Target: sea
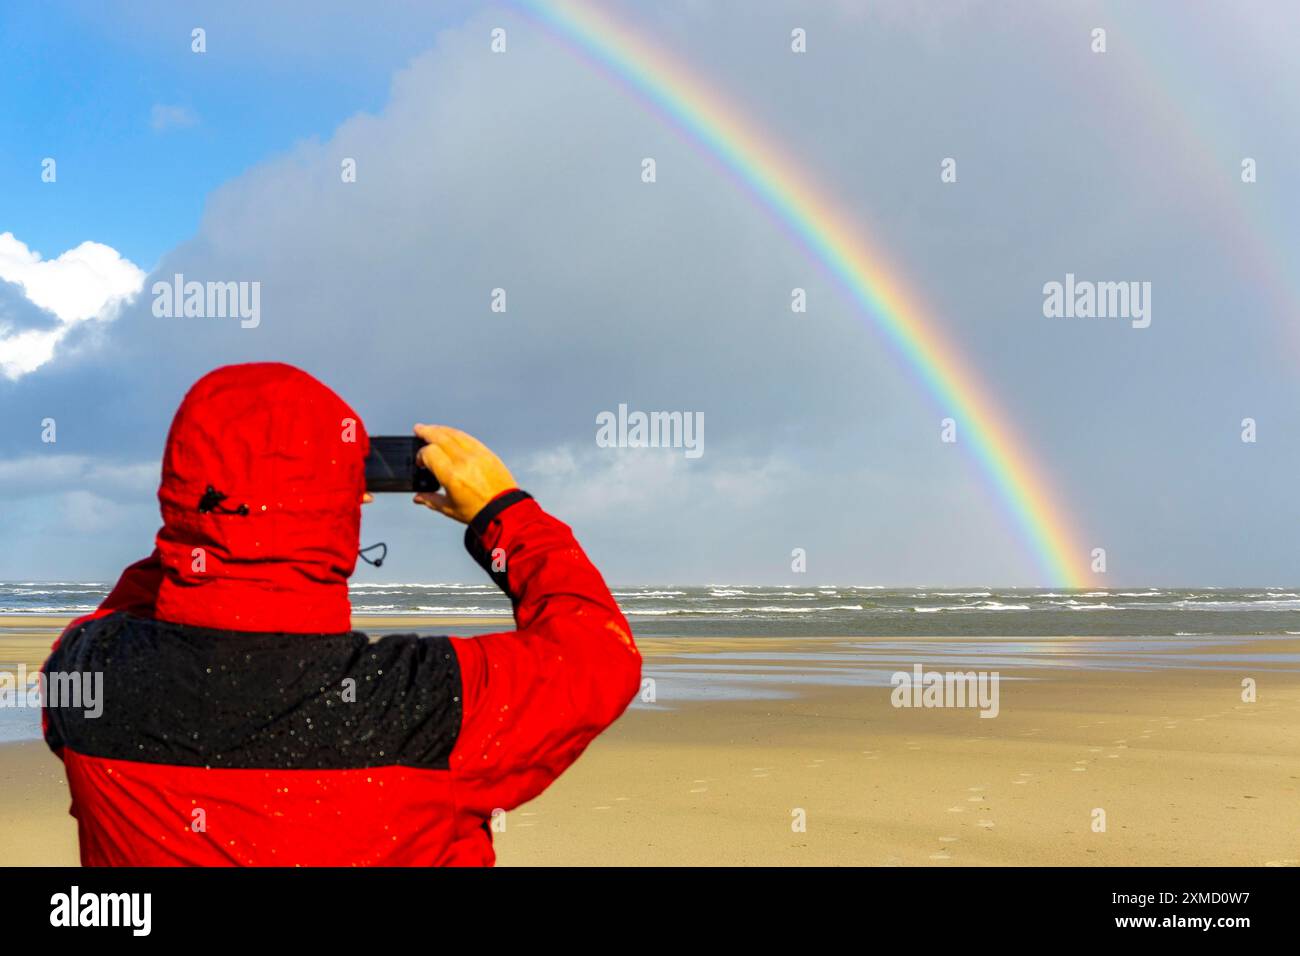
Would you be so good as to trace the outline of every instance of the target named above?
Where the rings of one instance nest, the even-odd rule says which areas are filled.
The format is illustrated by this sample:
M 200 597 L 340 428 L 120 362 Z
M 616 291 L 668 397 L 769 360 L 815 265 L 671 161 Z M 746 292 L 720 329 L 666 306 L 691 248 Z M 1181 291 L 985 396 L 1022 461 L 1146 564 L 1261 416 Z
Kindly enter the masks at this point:
M 612 590 L 637 635 L 657 637 L 747 636 L 822 637 L 1138 636 L 1156 638 L 1300 634 L 1300 586 L 1236 588 L 1124 588 L 1084 590 L 981 587 L 885 587 L 870 585 L 813 584 L 776 586 L 717 584 L 701 586 L 665 585 L 614 586 Z M 364 583 L 351 587 L 354 613 L 359 616 L 479 616 L 502 619 L 500 625 L 456 628 L 457 633 L 510 628 L 511 602 L 491 584 Z M 93 610 L 109 590 L 109 583 L 44 582 L 0 582 L 0 615 L 75 615 Z
M 1136 671 L 1175 667 L 1222 671 L 1231 689 L 1245 666 L 1252 675 L 1272 670 L 1300 671 L 1300 656 L 1283 643 L 1300 634 L 1300 587 L 1208 588 L 1125 588 L 1080 590 L 979 587 L 890 587 L 830 584 L 774 586 L 715 584 L 711 585 L 622 585 L 611 588 L 638 638 L 756 637 L 733 645 L 683 644 L 683 653 L 648 658 L 644 672 L 657 687 L 653 701 L 638 699 L 631 706 L 664 709 L 692 700 L 758 700 L 797 696 L 813 684 L 887 689 L 896 671 L 924 661 L 926 666 L 993 671 L 1027 669 L 1042 673 L 1088 669 Z M 351 588 L 355 627 L 374 636 L 405 632 L 473 635 L 512 628 L 511 602 L 491 584 L 359 583 Z M 73 617 L 93 610 L 110 589 L 106 582 L 0 582 L 0 615 Z M 40 739 L 39 711 L 28 708 L 0 707 L 0 742 Z M 426 615 L 483 619 L 473 624 L 457 623 L 431 632 L 417 620 Z M 800 637 L 809 638 L 806 649 L 789 646 Z M 771 650 L 763 648 L 763 637 L 773 638 Z

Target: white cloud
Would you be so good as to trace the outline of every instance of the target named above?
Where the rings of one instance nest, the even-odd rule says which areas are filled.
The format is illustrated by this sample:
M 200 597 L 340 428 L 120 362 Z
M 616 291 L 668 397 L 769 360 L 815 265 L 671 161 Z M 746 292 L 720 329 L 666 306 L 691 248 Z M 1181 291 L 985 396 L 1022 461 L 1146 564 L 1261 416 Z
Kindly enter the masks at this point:
M 16 285 L 32 305 L 54 316 L 59 322 L 54 328 L 14 330 L 0 322 L 0 373 L 11 379 L 17 379 L 50 361 L 58 345 L 73 325 L 91 319 L 109 319 L 142 288 L 145 272 L 108 245 L 87 241 L 53 259 L 45 259 L 9 232 L 0 233 L 0 279 Z
M 95 534 L 117 529 L 131 512 L 130 508 L 90 491 L 77 490 L 63 493 L 60 497 L 59 513 L 65 528 L 70 532 L 82 534 Z
M 11 500 L 18 497 L 67 491 L 89 490 L 112 497 L 134 498 L 151 494 L 157 487 L 160 476 L 160 464 L 155 460 L 124 462 L 116 462 L 74 454 L 51 453 L 42 455 L 32 455 L 0 460 L 0 490 Z
M 151 109 L 150 125 L 155 132 L 160 132 L 172 129 L 190 128 L 198 124 L 198 116 L 193 110 L 185 106 L 161 104 L 155 104 Z
M 806 478 L 792 462 L 782 457 L 727 457 L 716 463 L 707 455 L 701 460 L 687 460 L 680 450 L 627 448 L 581 449 L 566 445 L 533 454 L 522 461 L 518 476 L 558 511 L 574 522 L 619 516 L 628 521 L 640 521 L 651 515 L 660 515 L 666 501 L 674 508 L 703 513 L 722 505 L 732 509 L 751 509 L 776 500 L 786 489 L 797 486 Z

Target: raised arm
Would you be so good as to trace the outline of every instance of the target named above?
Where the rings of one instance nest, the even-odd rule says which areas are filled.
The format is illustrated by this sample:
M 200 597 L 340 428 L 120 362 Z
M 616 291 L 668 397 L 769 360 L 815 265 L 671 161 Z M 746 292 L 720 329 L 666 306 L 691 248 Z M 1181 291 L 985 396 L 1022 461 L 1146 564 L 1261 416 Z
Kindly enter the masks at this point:
M 443 481 L 444 494 L 418 494 L 417 501 L 467 523 L 466 547 L 513 601 L 517 630 L 454 641 L 464 690 L 461 728 L 451 760 L 461 806 L 486 819 L 496 809 L 508 810 L 537 795 L 581 754 L 590 742 L 622 713 L 639 688 L 641 661 L 628 626 L 608 588 L 565 524 L 545 513 L 531 497 L 516 488 L 506 467 L 478 441 L 452 429 L 419 427 L 416 432 L 428 442 L 421 459 Z

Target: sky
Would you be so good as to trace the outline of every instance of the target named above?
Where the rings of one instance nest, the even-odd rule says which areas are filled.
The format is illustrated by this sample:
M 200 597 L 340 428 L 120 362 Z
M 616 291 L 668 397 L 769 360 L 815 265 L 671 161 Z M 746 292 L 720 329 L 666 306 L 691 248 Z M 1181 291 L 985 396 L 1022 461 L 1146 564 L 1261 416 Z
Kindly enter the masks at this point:
M 773 583 L 1050 585 L 1054 583 L 970 448 L 940 439 L 946 409 L 890 345 L 876 322 L 723 166 L 664 115 L 511 4 L 99 3 L 16 0 L 0 7 L 0 400 L 0 580 L 109 580 L 153 546 L 158 463 L 171 414 L 194 379 L 229 361 L 286 360 L 323 379 L 360 412 L 372 434 L 406 433 L 415 420 L 457 425 L 491 445 L 544 506 L 571 525 L 609 580 L 619 583 Z M 1300 67 L 1286 41 L 1300 30 L 1300 8 L 1284 2 L 1041 5 L 1030 2 L 669 2 L 598 6 L 647 42 L 671 51 L 797 164 L 924 304 L 925 319 L 986 385 L 1085 551 L 1106 550 L 1096 585 L 1290 586 L 1300 581 L 1294 478 L 1300 464 L 1300 185 Z M 387 541 L 390 560 L 357 581 L 477 581 L 456 526 L 393 495 L 365 509 L 362 542 Z M 154 283 L 180 273 L 190 280 L 259 283 L 259 320 L 157 316 Z M 1067 278 L 1150 285 L 1150 322 L 1045 315 L 1044 286 Z M 619 407 L 703 416 L 704 449 L 601 447 L 596 416 Z M 792 289 L 806 289 L 807 312 L 792 312 Z M 790 49 L 793 29 L 805 30 L 806 52 Z M 192 51 L 194 28 L 205 30 L 206 52 Z

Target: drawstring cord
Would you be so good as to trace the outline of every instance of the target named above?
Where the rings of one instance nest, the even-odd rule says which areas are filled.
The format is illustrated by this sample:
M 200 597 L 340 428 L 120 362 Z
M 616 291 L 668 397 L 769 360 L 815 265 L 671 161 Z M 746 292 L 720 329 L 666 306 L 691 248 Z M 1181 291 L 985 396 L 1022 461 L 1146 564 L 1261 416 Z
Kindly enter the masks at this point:
M 387 555 L 387 547 L 386 543 L 381 542 L 361 549 L 358 553 L 359 557 L 364 561 L 375 567 L 381 567 Z M 375 550 L 377 548 L 382 548 L 384 552 L 377 558 L 372 560 L 366 556 L 366 552 Z
M 249 515 L 248 505 L 241 503 L 237 508 L 231 509 L 222 506 L 222 502 L 226 500 L 229 496 L 215 489 L 212 485 L 208 485 L 198 504 L 198 512 L 204 514 L 211 513 L 244 516 Z M 375 567 L 381 567 L 387 555 L 387 545 L 383 541 L 359 550 L 358 555 L 361 559 Z M 367 552 L 382 548 L 382 553 L 376 558 L 372 559 L 367 556 Z

